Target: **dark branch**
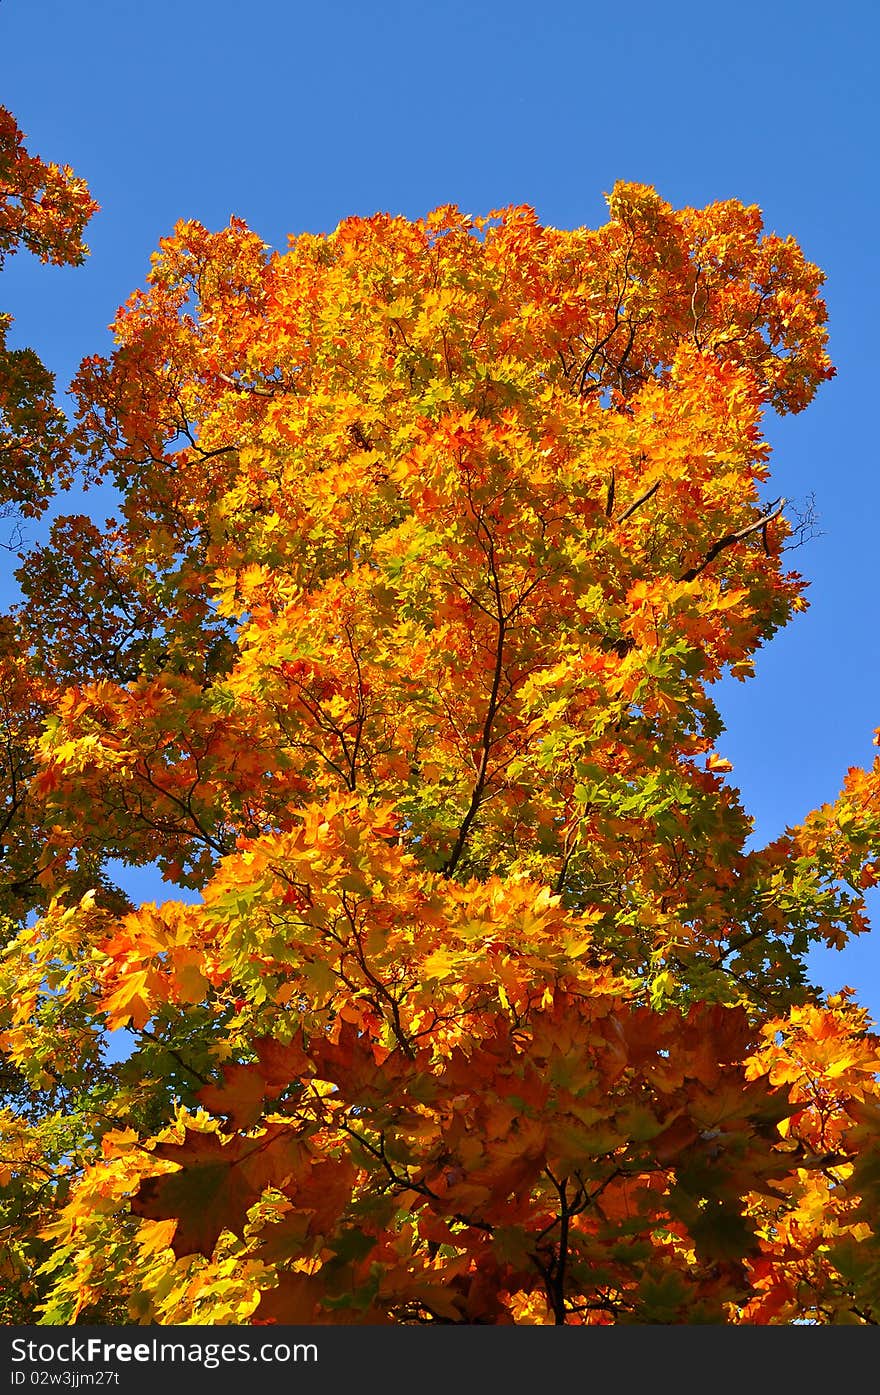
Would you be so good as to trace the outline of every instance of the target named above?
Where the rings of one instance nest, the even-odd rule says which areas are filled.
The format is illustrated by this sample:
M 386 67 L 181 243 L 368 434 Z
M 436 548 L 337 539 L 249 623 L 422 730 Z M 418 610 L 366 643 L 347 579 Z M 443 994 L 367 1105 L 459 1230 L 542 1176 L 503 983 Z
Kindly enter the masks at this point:
M 679 580 L 683 582 L 690 582 L 702 573 L 721 552 L 752 535 L 765 529 L 768 524 L 780 516 L 787 500 L 783 498 L 775 501 L 761 517 L 752 523 L 734 532 L 727 534 L 713 544 L 705 554 L 701 562 L 683 573 Z

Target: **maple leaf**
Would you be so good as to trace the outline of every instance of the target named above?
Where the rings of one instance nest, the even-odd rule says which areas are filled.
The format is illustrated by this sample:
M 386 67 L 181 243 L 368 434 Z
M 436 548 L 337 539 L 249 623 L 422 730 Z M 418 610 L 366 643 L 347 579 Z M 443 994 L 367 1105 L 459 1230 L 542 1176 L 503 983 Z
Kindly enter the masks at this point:
M 148 971 L 136 971 L 128 974 L 120 985 L 103 1000 L 101 1008 L 107 1015 L 107 1025 L 112 1031 L 130 1022 L 136 1029 L 143 1028 L 153 1013 L 152 997 L 148 985 Z
M 254 1040 L 251 1047 L 259 1059 L 255 1064 L 234 1064 L 223 1066 L 222 1083 L 206 1085 L 199 1093 L 199 1099 L 208 1110 L 225 1115 L 233 1127 L 239 1130 L 251 1128 L 259 1118 L 267 1101 L 275 1100 L 286 1089 L 297 1082 L 310 1063 L 310 1058 L 300 1043 L 295 1040 L 287 1045 L 267 1036 Z
M 177 1256 L 198 1252 L 210 1256 L 223 1229 L 240 1233 L 250 1207 L 258 1201 L 265 1188 L 282 1184 L 294 1169 L 299 1159 L 299 1142 L 284 1129 L 267 1130 L 260 1137 L 236 1136 L 223 1143 L 216 1134 L 187 1130 L 184 1143 L 158 1143 L 154 1149 L 155 1157 L 180 1165 L 178 1171 L 144 1179 L 132 1200 L 132 1213 L 151 1220 L 178 1219 L 171 1246 Z

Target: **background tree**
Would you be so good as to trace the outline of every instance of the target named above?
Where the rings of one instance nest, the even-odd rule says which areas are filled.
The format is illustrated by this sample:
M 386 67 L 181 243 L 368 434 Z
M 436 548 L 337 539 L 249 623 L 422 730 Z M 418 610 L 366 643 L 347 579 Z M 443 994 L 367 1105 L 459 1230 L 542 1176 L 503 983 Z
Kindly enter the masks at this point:
M 13 317 L 3 313 L 0 317 L 0 462 L 2 466 L 0 509 L 7 515 L 19 511 L 30 517 L 43 511 L 57 483 L 70 482 L 65 419 L 54 399 L 54 380 L 32 349 L 8 349 L 6 341 Z M 81 237 L 86 224 L 97 208 L 83 180 L 76 177 L 70 167 L 46 163 L 26 150 L 22 133 L 9 110 L 0 107 L 0 270 L 8 256 L 23 247 L 47 263 L 80 265 L 88 251 Z
M 554 230 L 520 207 L 473 219 L 448 206 L 421 220 L 358 218 L 274 255 L 238 220 L 217 234 L 183 222 L 156 255 L 147 285 L 118 314 L 114 356 L 84 362 L 78 377 L 80 451 L 91 478 L 110 478 L 122 495 L 119 522 L 64 518 L 19 572 L 26 599 L 17 617 L 49 703 L 30 813 L 44 846 L 41 918 L 21 928 L 7 954 L 6 1050 L 35 1090 L 93 1082 L 77 1177 L 39 1234 L 40 1320 L 340 1322 L 876 1321 L 878 1272 L 872 1222 L 878 1043 L 846 995 L 824 1003 L 805 978 L 804 952 L 865 928 L 860 890 L 872 879 L 873 807 L 852 773 L 840 805 L 757 851 L 722 752 L 711 686 L 726 669 L 745 680 L 755 651 L 804 604 L 801 579 L 786 568 L 786 501 L 768 499 L 763 410 L 800 411 L 829 375 L 820 276 L 792 240 L 764 234 L 758 210 L 730 202 L 676 212 L 648 187 L 617 185 L 602 229 Z M 98 872 L 108 859 L 151 865 L 200 899 L 125 909 Z M 132 1055 L 113 1065 L 102 1056 L 107 1028 L 130 1031 Z
M 0 1227 L 0 1269 L 5 1281 L 0 1316 L 6 1322 L 28 1321 L 40 1291 L 33 1283 L 34 1256 L 44 1258 L 50 1249 L 32 1235 L 66 1192 L 66 1168 L 60 1160 L 73 1148 L 77 1132 L 69 1094 L 47 1079 L 35 1091 L 6 1053 L 0 1054 L 0 1100 L 2 1124 Z M 15 935 L 31 909 L 45 904 L 39 879 L 51 861 L 44 829 L 31 801 L 30 782 L 34 767 L 34 747 L 47 712 L 46 693 L 15 618 L 0 618 L 0 941 Z M 0 313 L 0 519 L 7 520 L 10 532 L 0 545 L 10 551 L 21 539 L 17 523 L 43 514 L 58 487 L 67 487 L 73 476 L 69 427 L 54 395 L 54 379 L 33 350 L 8 347 L 12 316 Z M 22 133 L 11 113 L 0 106 L 0 269 L 12 253 L 24 247 L 45 263 L 80 265 L 87 252 L 82 231 L 97 207 L 86 186 L 68 166 L 47 163 L 27 151 Z M 93 880 L 98 869 L 94 866 L 86 876 Z
M 33 517 L 43 513 L 58 487 L 68 487 L 72 477 L 71 440 L 65 418 L 54 398 L 54 380 L 32 349 L 9 349 L 6 341 L 13 317 L 0 314 L 0 518 Z M 85 184 L 69 167 L 46 163 L 26 150 L 23 135 L 10 112 L 0 107 L 0 271 L 9 255 L 23 247 L 47 263 L 80 265 L 88 251 L 81 236 L 96 207 Z M 21 810 L 27 798 L 30 747 L 41 726 L 40 689 L 14 619 L 3 616 L 0 634 L 0 700 L 2 793 L 0 807 L 0 854 L 6 871 L 0 886 L 0 910 L 18 914 L 34 885 L 39 853 L 29 840 Z

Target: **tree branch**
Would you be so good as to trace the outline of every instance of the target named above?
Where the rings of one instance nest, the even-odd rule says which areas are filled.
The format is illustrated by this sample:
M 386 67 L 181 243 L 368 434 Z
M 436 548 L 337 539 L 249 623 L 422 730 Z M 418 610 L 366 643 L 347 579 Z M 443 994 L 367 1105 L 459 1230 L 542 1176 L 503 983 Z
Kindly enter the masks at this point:
M 766 528 L 768 524 L 780 516 L 787 501 L 784 497 L 775 501 L 768 507 L 768 511 L 752 523 L 734 532 L 727 534 L 712 545 L 705 554 L 701 562 L 683 573 L 678 580 L 689 583 L 702 573 L 721 552 L 733 545 Z

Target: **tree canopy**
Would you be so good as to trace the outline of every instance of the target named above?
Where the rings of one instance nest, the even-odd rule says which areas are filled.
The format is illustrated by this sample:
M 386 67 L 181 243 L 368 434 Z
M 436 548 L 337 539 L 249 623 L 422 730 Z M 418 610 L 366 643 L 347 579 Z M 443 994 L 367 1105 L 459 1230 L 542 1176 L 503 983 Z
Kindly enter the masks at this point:
M 0 362 L 7 501 L 37 514 L 76 470 L 119 491 L 118 519 L 61 516 L 17 571 L 23 599 L 2 622 L 4 820 L 0 1263 L 8 1322 L 393 1323 L 875 1323 L 880 1316 L 878 1040 L 849 992 L 828 997 L 808 981 L 806 951 L 862 932 L 880 832 L 880 768 L 850 771 L 839 799 L 759 850 L 726 761 L 712 687 L 725 672 L 747 681 L 755 652 L 807 602 L 788 557 L 798 516 L 772 493 L 763 413 L 801 411 L 829 376 L 821 272 L 738 201 L 675 210 L 650 187 L 618 183 L 603 228 L 545 228 L 531 208 L 354 219 L 274 253 L 237 218 L 218 233 L 184 221 L 156 252 L 146 283 L 117 313 L 113 355 L 86 359 L 75 380 L 76 422 L 63 423 L 47 383 Z M 75 261 L 92 203 L 82 182 L 30 158 L 6 116 L 0 242 Z M 162 868 L 170 899 L 136 906 L 112 879 L 115 865 Z M 125 1058 L 107 1047 L 111 1032 L 127 1034 Z

